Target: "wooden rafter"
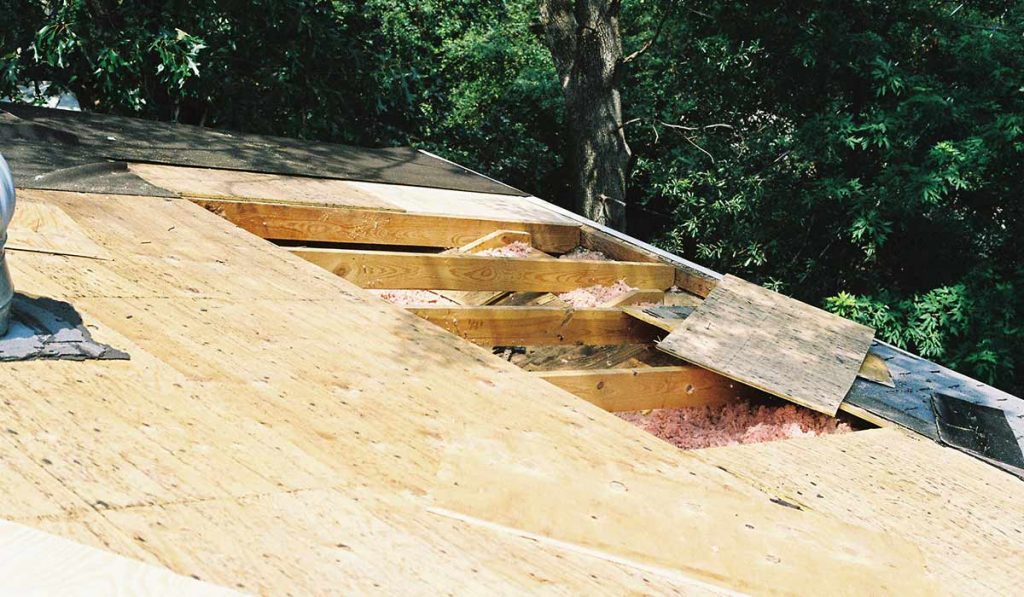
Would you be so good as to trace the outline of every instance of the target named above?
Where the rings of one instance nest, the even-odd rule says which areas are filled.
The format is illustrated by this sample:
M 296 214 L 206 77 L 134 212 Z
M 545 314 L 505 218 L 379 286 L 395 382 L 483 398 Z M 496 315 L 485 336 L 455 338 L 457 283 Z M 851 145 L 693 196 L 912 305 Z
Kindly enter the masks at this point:
M 749 392 L 747 388 L 722 376 L 696 366 L 674 366 L 626 369 L 571 370 L 537 372 L 533 374 L 606 410 L 616 412 L 664 408 L 677 408 L 723 404 Z
M 566 309 L 558 307 L 505 307 L 497 306 L 475 307 L 431 307 L 410 308 L 411 312 L 459 336 L 484 346 L 528 346 L 582 344 L 598 345 L 648 343 L 654 341 L 665 333 L 625 314 L 620 309 Z
M 673 283 L 674 270 L 668 265 L 577 260 L 524 259 L 458 254 L 439 254 L 311 248 L 296 248 L 293 253 L 365 288 L 392 288 L 415 289 L 541 291 L 560 292 L 598 284 L 610 285 L 621 279 L 633 286 L 648 288 L 669 288 Z
M 419 214 L 394 211 L 337 207 L 319 207 L 225 200 L 193 199 L 194 202 L 227 219 L 242 228 L 266 239 L 311 242 L 327 242 L 452 248 L 462 246 L 497 230 L 516 230 L 530 233 L 533 245 L 540 250 L 557 253 L 565 252 L 578 245 L 579 239 L 579 227 L 573 225 L 518 222 Z

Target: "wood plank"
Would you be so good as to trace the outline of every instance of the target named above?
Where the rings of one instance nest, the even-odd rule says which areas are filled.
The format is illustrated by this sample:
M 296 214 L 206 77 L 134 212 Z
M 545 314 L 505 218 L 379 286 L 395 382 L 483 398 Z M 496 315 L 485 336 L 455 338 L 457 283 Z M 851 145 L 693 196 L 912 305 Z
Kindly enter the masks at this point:
M 661 303 L 665 297 L 665 291 L 654 289 L 634 289 L 607 302 L 602 306 L 607 308 L 628 306 L 640 303 Z
M 581 229 L 580 245 L 591 250 L 600 251 L 612 259 L 620 261 L 625 261 L 655 263 L 663 263 L 657 256 L 638 247 L 633 246 L 606 233 L 584 225 Z M 676 269 L 675 286 L 702 297 L 706 297 L 718 282 L 714 279 L 699 272 L 676 266 L 672 266 Z
M 655 288 L 672 286 L 672 268 L 663 265 L 575 260 L 524 259 L 457 254 L 438 254 L 310 248 L 294 248 L 292 253 L 365 288 L 395 288 L 412 289 L 538 291 L 561 292 L 598 284 L 609 285 L 621 280 L 632 286 Z
M 473 253 L 493 248 L 500 248 L 516 242 L 522 242 L 532 247 L 532 239 L 530 233 L 518 231 L 498 230 L 459 248 L 445 251 L 446 254 L 457 253 Z M 508 291 L 439 291 L 437 293 L 461 305 L 480 306 L 493 304 L 507 295 Z M 532 249 L 542 256 L 547 254 Z
M 609 412 L 618 412 L 666 408 L 680 408 L 726 404 L 749 391 L 741 384 L 697 366 L 677 366 L 625 369 L 575 370 L 537 372 L 533 374 Z
M 130 165 L 130 170 L 152 184 L 189 198 L 239 200 L 300 206 L 357 208 L 454 217 L 492 219 L 541 223 L 574 224 L 572 220 L 529 201 L 524 197 L 404 185 L 238 171 L 136 163 Z
M 456 308 L 438 307 L 417 307 L 408 310 L 458 336 L 484 346 L 529 346 L 579 344 L 641 344 L 654 341 L 662 332 L 627 315 L 618 309 L 570 309 L 540 306 L 518 307 L 489 306 Z
M 772 394 L 826 414 L 834 416 L 850 388 L 871 345 L 874 330 L 732 276 L 726 276 L 691 316 L 658 345 L 659 349 Z
M 693 311 L 691 307 L 668 306 L 662 307 L 649 307 L 627 306 L 622 308 L 624 312 L 632 317 L 668 332 L 672 332 L 680 328 Z
M 310 242 L 326 242 L 451 248 L 461 246 L 499 229 L 519 230 L 530 233 L 535 247 L 546 252 L 565 252 L 578 244 L 579 228 L 573 225 L 522 222 L 416 214 L 402 212 L 338 207 L 320 207 L 225 200 L 193 199 L 195 203 L 227 219 L 238 226 L 265 239 Z
M 495 248 L 500 248 L 516 242 L 521 242 L 532 247 L 532 238 L 529 232 L 508 230 L 497 230 L 459 248 L 458 251 L 462 253 L 474 253 L 485 250 Z

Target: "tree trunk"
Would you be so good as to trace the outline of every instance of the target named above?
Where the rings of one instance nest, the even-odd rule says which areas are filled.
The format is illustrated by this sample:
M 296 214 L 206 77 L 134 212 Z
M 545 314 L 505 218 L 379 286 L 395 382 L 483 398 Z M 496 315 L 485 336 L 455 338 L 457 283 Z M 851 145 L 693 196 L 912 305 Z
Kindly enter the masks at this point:
M 548 43 L 562 87 L 566 108 L 575 177 L 574 193 L 576 211 L 595 221 L 621 230 L 625 228 L 625 199 L 630 153 L 624 134 L 619 86 L 623 61 L 622 41 L 619 29 L 620 0 L 539 0 L 541 17 Z

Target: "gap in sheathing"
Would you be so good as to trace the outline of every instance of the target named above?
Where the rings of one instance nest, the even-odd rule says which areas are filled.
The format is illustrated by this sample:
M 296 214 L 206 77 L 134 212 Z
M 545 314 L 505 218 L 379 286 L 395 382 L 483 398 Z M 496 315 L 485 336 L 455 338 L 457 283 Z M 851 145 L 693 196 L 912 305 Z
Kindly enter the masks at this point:
M 865 428 L 863 424 L 849 417 L 836 418 L 766 396 L 750 398 L 737 397 L 735 401 L 724 405 L 617 413 L 619 417 L 680 448 L 688 450 L 775 441 L 795 438 L 847 433 Z

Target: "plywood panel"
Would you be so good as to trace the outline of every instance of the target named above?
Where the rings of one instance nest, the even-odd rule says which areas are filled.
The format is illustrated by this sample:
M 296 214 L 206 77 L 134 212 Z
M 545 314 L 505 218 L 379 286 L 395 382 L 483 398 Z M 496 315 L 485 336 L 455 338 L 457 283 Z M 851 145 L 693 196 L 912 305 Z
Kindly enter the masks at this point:
M 939 446 L 932 441 L 898 429 L 883 429 L 815 438 L 697 451 L 696 457 L 774 493 L 804 510 L 862 522 L 865 526 L 909 538 L 921 547 L 928 569 L 948 594 L 993 595 L 1015 594 L 1019 591 L 1021 568 L 1024 564 L 1024 513 L 1020 504 L 1024 482 L 952 449 Z
M 14 218 L 8 228 L 8 237 L 5 249 L 17 251 L 27 251 L 103 259 L 110 259 L 110 254 L 85 234 L 80 227 L 57 206 L 23 199 L 18 202 Z
M 292 253 L 365 288 L 386 289 L 539 291 L 562 292 L 595 285 L 612 285 L 621 280 L 634 287 L 667 288 L 672 285 L 673 271 L 666 265 L 605 261 L 492 257 L 462 254 L 439 254 L 309 248 L 295 248 Z
M 772 394 L 824 413 L 834 416 L 857 374 L 874 337 L 871 329 L 734 277 L 726 276 L 707 297 L 702 305 L 657 346 L 661 350 Z

